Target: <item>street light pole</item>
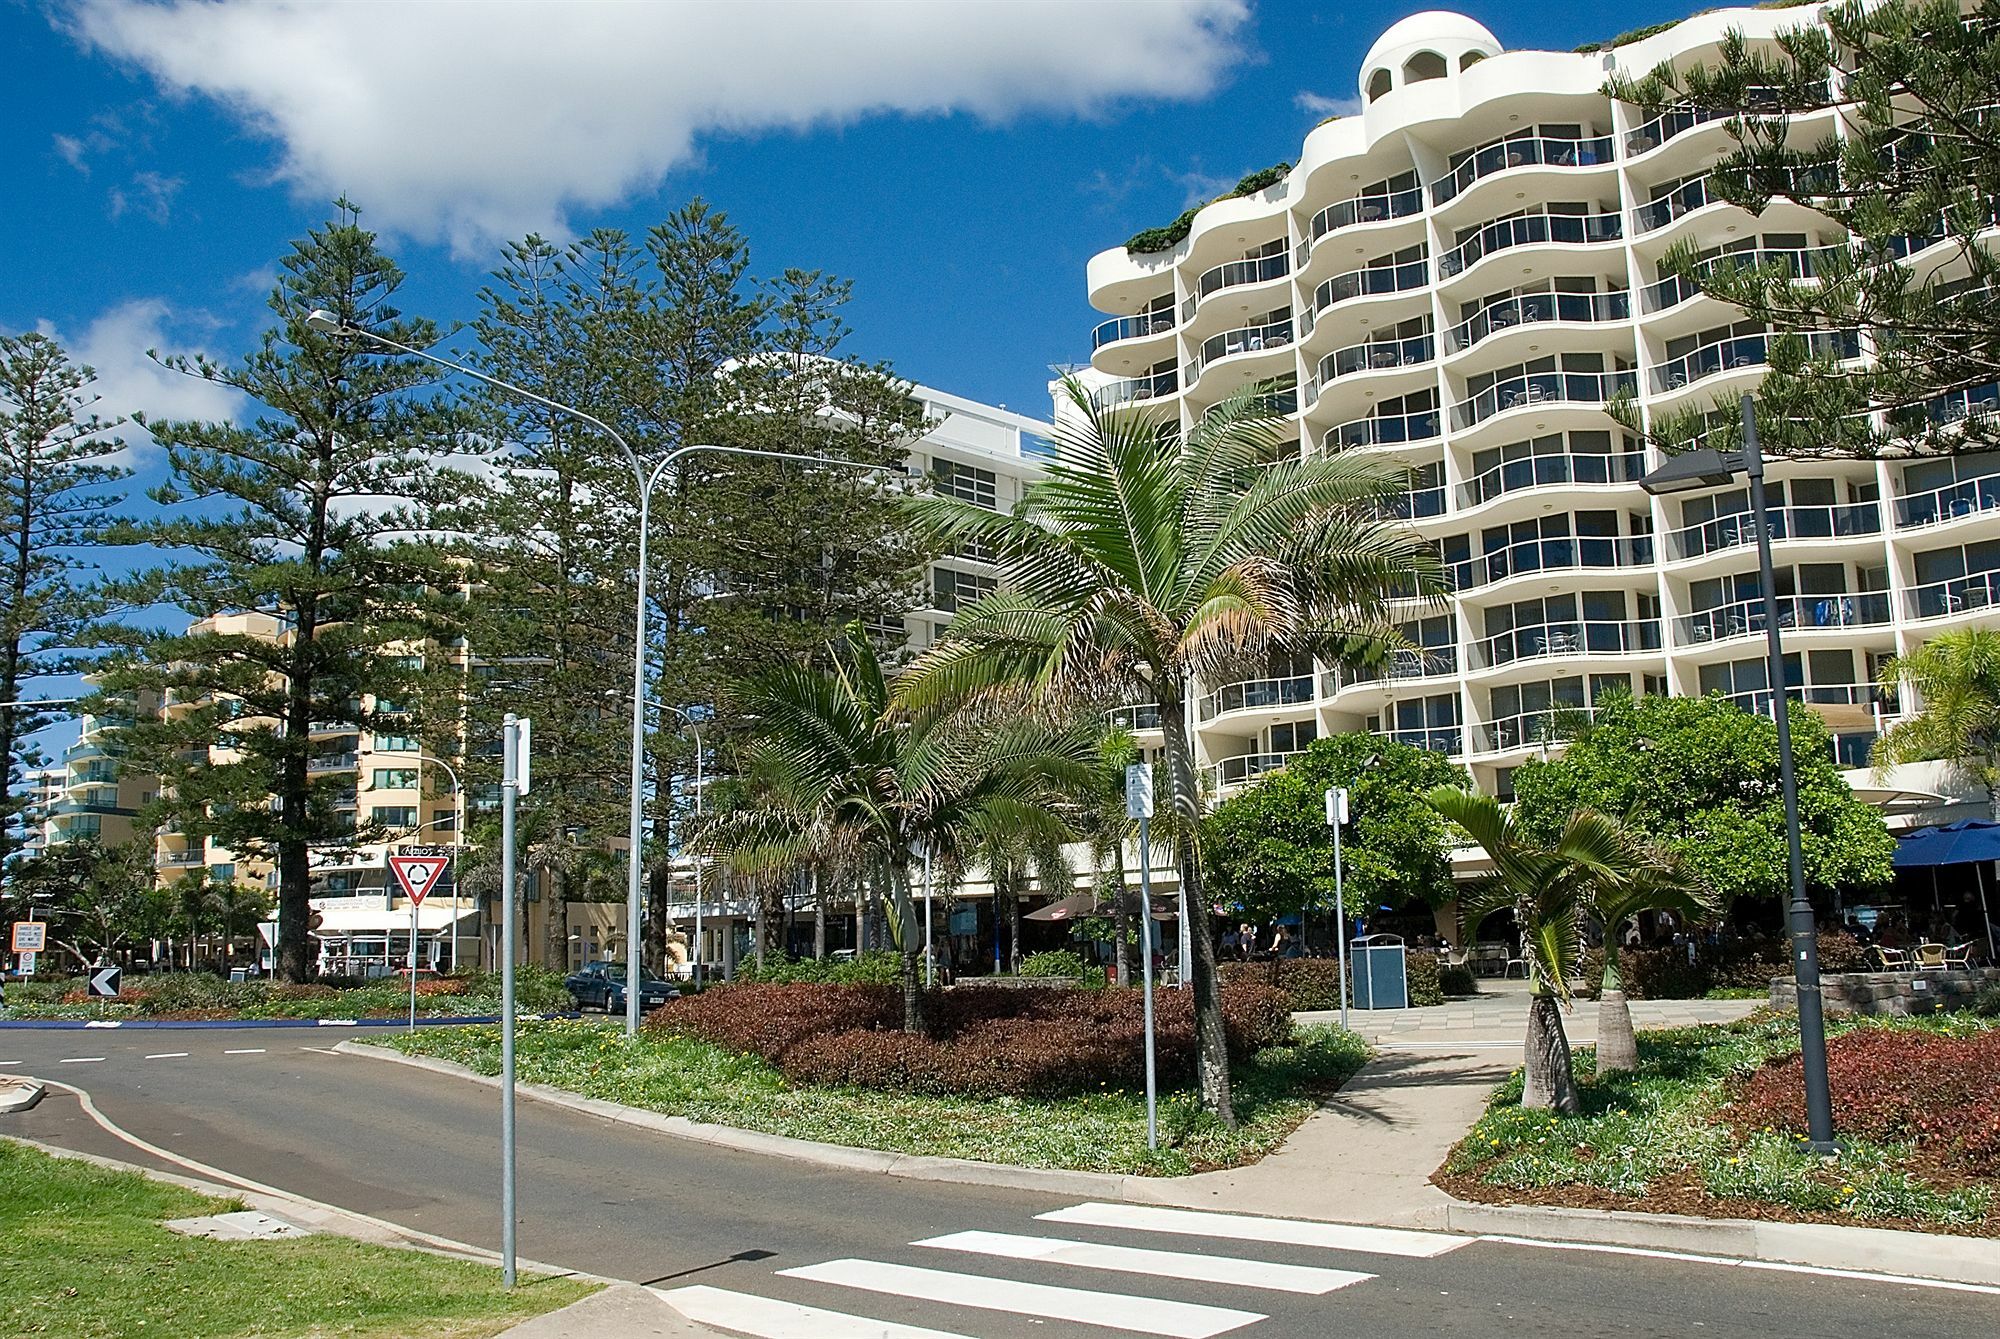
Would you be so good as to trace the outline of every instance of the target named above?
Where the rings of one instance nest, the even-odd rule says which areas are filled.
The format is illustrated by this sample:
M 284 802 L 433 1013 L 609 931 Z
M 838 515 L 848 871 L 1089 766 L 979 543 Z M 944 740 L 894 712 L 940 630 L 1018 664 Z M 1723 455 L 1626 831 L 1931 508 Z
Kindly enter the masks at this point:
M 636 600 L 629 783 L 627 913 L 627 981 L 626 1036 L 637 1035 L 643 981 L 642 942 L 643 769 L 649 510 L 653 488 L 674 464 L 693 454 L 716 454 L 791 461 L 872 472 L 896 473 L 887 467 L 818 456 L 697 443 L 678 448 L 663 455 L 649 473 L 638 455 L 618 432 L 593 415 L 487 373 L 350 324 L 331 311 L 316 308 L 306 318 L 306 325 L 318 333 L 363 339 L 447 369 L 536 403 L 596 428 L 613 441 L 632 470 L 639 495 L 637 596 Z

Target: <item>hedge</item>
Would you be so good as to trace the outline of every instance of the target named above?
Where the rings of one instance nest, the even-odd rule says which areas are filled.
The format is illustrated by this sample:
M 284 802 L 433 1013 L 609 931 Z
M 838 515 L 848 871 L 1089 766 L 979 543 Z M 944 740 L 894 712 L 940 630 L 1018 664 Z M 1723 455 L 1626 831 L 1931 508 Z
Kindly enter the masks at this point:
M 1205 205 L 1255 194 L 1282 181 L 1294 165 L 1289 162 L 1281 162 L 1244 176 L 1229 192 L 1186 210 L 1168 225 L 1143 230 L 1129 238 L 1125 245 L 1129 254 L 1137 255 L 1163 251 L 1176 245 L 1190 234 L 1194 219 Z
M 1341 1000 L 1338 958 L 1321 957 L 1221 963 L 1224 981 L 1255 981 L 1283 993 L 1293 1011 L 1338 1010 Z M 1409 1007 L 1429 1007 L 1443 1004 L 1447 995 L 1475 995 L 1477 987 L 1467 967 L 1445 967 L 1437 954 L 1418 951 L 1406 955 Z
M 1774 937 L 1731 941 L 1720 945 L 1696 944 L 1691 958 L 1687 944 L 1622 950 L 1619 958 L 1625 994 L 1630 998 L 1655 1000 L 1699 998 L 1714 988 L 1725 987 L 1765 990 L 1773 978 L 1792 975 L 1788 939 Z M 1817 936 L 1821 971 L 1831 973 L 1867 970 L 1866 949 L 1854 936 L 1840 931 L 1823 931 Z M 1581 971 L 1588 992 L 1594 994 L 1602 987 L 1603 951 L 1595 948 L 1585 955 Z

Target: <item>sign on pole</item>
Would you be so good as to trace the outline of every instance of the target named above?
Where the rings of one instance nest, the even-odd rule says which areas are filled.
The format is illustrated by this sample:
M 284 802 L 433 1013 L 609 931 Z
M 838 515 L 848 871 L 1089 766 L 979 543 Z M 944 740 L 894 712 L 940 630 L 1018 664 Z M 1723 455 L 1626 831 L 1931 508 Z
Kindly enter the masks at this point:
M 88 980 L 88 994 L 93 997 L 116 997 L 120 992 L 121 969 L 115 966 L 103 966 L 94 969 Z
M 12 923 L 12 951 L 18 954 L 31 954 L 45 951 L 47 922 L 26 921 Z
M 1147 763 L 1133 763 L 1125 769 L 1125 789 L 1127 816 L 1132 819 L 1149 818 L 1154 814 L 1153 768 Z
M 36 973 L 38 954 L 33 952 L 25 952 L 19 955 L 19 973 L 24 977 L 31 977 Z
M 426 896 L 438 885 L 450 864 L 450 856 L 446 854 L 397 854 L 388 857 L 389 867 L 411 902 L 420 905 Z

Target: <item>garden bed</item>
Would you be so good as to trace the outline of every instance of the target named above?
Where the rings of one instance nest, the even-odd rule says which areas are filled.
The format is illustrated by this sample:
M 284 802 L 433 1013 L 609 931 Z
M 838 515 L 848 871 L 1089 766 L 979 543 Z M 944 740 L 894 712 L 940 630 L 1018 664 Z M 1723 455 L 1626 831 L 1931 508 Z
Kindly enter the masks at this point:
M 262 980 L 233 982 L 208 974 L 184 973 L 126 978 L 118 997 L 91 999 L 81 978 L 68 982 L 39 980 L 10 985 L 0 1018 L 61 1021 L 176 1021 L 357 1019 L 406 1017 L 411 993 L 407 978 L 385 978 L 345 988 L 326 984 L 284 985 Z M 470 973 L 418 981 L 416 1010 L 420 1018 L 495 1016 L 501 1012 L 500 978 L 498 973 Z M 516 1006 L 525 1012 L 566 1011 L 575 1006 L 558 975 L 525 966 L 516 971 Z
M 1365 1042 L 1336 1028 L 1292 1029 L 1288 1017 L 1238 1000 L 1232 1010 L 1240 1053 L 1233 1067 L 1237 1127 L 1225 1127 L 1201 1111 L 1191 1086 L 1191 1042 L 1178 1040 L 1170 991 L 1161 997 L 1160 1149 L 1147 1150 L 1139 1035 L 1122 1015 L 1140 1003 L 1132 991 L 952 991 L 933 1001 L 936 1036 L 906 1036 L 892 1026 L 901 1013 L 898 992 L 877 987 L 730 986 L 657 1010 L 635 1040 L 591 1022 L 526 1024 L 516 1040 L 519 1079 L 694 1120 L 854 1147 L 1033 1167 L 1176 1176 L 1255 1161 L 1274 1149 L 1366 1060 Z M 500 1069 L 498 1029 L 472 1026 L 396 1037 L 386 1043 L 405 1053 L 438 1057 L 493 1075 Z M 1095 1034 L 1098 1043 L 1078 1052 L 1078 1041 Z
M 1896 1228 L 2000 1237 L 2000 1020 L 1953 1013 L 1920 1019 L 1857 1021 L 1829 1026 L 1829 1068 L 1840 1157 L 1823 1160 L 1801 1149 L 1804 1113 L 1796 1018 L 1770 1014 L 1735 1024 L 1640 1034 L 1640 1070 L 1594 1079 L 1590 1050 L 1578 1053 L 1583 1109 L 1576 1117 L 1520 1109 L 1521 1076 L 1512 1077 L 1433 1179 L 1442 1189 L 1466 1200 Z

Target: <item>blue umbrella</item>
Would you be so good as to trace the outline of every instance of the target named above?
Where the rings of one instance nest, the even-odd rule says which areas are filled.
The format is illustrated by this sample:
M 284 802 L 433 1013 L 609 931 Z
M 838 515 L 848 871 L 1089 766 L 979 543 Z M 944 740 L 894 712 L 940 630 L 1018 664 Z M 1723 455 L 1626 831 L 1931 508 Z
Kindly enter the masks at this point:
M 1912 831 L 1900 839 L 1892 858 L 1892 866 L 1899 869 L 1929 868 L 1969 863 L 1979 864 L 2000 858 L 2000 822 L 1983 819 L 1967 819 L 1947 825 L 1926 827 Z M 1982 871 L 1978 881 L 1982 917 L 1988 942 L 1989 958 L 1996 956 L 1994 927 L 1988 911 Z

